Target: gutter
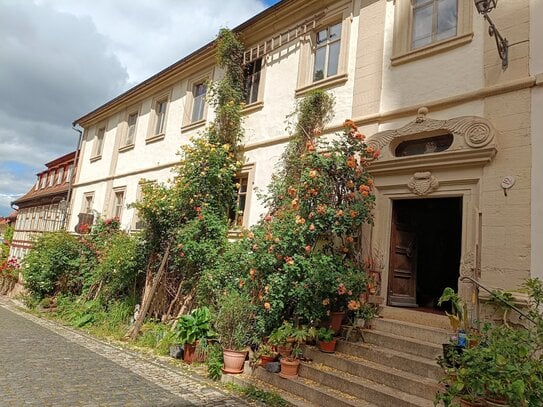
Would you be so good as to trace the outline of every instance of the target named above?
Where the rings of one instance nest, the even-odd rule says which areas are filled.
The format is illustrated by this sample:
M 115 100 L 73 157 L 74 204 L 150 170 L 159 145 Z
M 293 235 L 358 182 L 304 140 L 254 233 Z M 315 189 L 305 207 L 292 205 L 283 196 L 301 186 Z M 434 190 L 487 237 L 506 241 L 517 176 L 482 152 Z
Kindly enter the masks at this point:
M 66 220 L 67 216 L 68 208 L 71 208 L 71 200 L 73 188 L 73 181 L 76 177 L 78 165 L 78 160 L 80 153 L 83 135 L 83 130 L 77 129 L 75 125 L 71 127 L 75 131 L 79 133 L 79 138 L 74 158 L 73 170 L 69 181 L 67 195 L 66 199 L 67 205 L 63 219 L 61 225 L 61 229 L 64 229 L 66 225 Z

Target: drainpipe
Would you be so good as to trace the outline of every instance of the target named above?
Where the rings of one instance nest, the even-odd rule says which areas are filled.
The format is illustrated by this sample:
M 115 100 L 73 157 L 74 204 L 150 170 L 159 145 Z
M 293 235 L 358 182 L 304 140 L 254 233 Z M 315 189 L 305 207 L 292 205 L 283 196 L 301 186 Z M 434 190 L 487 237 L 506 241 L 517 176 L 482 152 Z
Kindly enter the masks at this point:
M 69 180 L 68 190 L 66 199 L 67 203 L 65 214 L 61 225 L 61 229 L 65 229 L 66 220 L 67 216 L 68 208 L 71 208 L 71 201 L 73 186 L 73 181 L 76 176 L 77 172 L 77 166 L 78 162 L 79 154 L 81 147 L 83 135 L 83 131 L 75 127 L 75 123 L 73 123 L 72 128 L 75 131 L 79 133 L 79 138 L 74 158 L 73 170 L 71 176 Z

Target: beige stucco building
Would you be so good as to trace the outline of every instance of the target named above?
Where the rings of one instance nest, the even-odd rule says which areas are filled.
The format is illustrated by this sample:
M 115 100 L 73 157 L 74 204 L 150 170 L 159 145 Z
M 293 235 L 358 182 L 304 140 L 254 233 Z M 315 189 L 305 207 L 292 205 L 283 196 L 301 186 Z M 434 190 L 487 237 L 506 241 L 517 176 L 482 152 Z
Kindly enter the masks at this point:
M 245 111 L 245 168 L 240 175 L 248 189 L 239 191 L 244 213 L 238 224 L 253 225 L 265 210 L 255 197 L 254 188 L 265 188 L 286 144 L 285 117 L 293 110 L 296 100 L 315 87 L 329 90 L 336 98 L 335 116 L 326 132 L 339 131 L 345 118 L 353 118 L 382 156 L 372 165 L 377 201 L 374 226 L 364 229 L 366 255 L 373 256 L 381 277 L 381 295 L 387 305 L 432 307 L 445 285 L 456 285 L 461 274 L 471 276 L 489 285 L 512 289 L 530 276 L 543 277 L 543 198 L 541 153 L 543 149 L 543 32 L 536 22 L 543 18 L 542 0 L 503 0 L 488 14 L 509 43 L 507 67 L 504 71 L 494 37 L 488 36 L 488 25 L 471 0 L 450 0 L 439 2 L 432 0 L 356 0 L 348 1 L 284 0 L 236 28 L 246 46 L 247 104 Z M 74 122 L 84 128 L 77 176 L 73 191 L 72 214 L 93 213 L 106 217 L 119 216 L 124 228 L 137 229 L 137 215 L 126 205 L 138 199 L 140 179 L 166 182 L 176 161 L 178 148 L 213 120 L 213 112 L 205 103 L 206 81 L 222 76 L 214 61 L 214 46 L 209 44 Z M 471 284 L 460 283 L 461 292 L 469 299 Z M 78 216 L 71 216 L 70 231 L 76 226 Z

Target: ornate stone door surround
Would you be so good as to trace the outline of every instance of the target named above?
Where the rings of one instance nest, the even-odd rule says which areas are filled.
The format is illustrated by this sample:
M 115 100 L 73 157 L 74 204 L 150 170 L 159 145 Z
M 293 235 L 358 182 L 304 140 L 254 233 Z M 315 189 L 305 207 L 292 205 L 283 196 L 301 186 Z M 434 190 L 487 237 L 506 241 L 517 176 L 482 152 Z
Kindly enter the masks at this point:
M 374 177 L 376 201 L 374 226 L 364 231 L 366 240 L 371 242 L 370 250 L 382 253 L 383 262 L 381 295 L 385 296 L 388 292 L 388 272 L 389 268 L 392 209 L 393 200 L 404 199 L 451 197 L 462 197 L 462 234 L 460 275 L 471 275 L 475 272 L 480 216 L 480 195 L 482 191 L 481 184 L 484 177 L 484 167 L 491 162 L 497 151 L 497 142 L 498 133 L 487 119 L 476 116 L 464 116 L 443 120 L 435 120 L 427 117 L 428 108 L 420 108 L 415 120 L 398 129 L 382 131 L 375 134 L 368 139 L 367 144 L 380 152 L 380 158 L 371 164 L 370 171 Z M 432 143 L 434 138 L 448 134 L 452 135 L 452 144 L 438 152 L 429 147 L 424 152 L 403 156 L 397 156 L 397 147 L 407 141 Z M 471 287 L 464 283 L 459 283 L 459 291 L 464 298 L 470 299 Z

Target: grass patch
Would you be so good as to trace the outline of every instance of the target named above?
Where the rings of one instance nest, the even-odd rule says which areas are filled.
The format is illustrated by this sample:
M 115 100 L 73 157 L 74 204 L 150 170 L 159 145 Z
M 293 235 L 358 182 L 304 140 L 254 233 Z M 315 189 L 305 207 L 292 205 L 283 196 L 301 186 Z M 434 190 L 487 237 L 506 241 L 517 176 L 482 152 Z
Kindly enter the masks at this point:
M 258 401 L 263 403 L 267 406 L 276 407 L 284 407 L 290 405 L 277 394 L 273 392 L 266 391 L 258 388 L 253 385 L 246 386 L 241 386 L 237 384 L 233 383 L 226 383 L 225 387 L 231 391 L 244 396 L 254 401 Z

